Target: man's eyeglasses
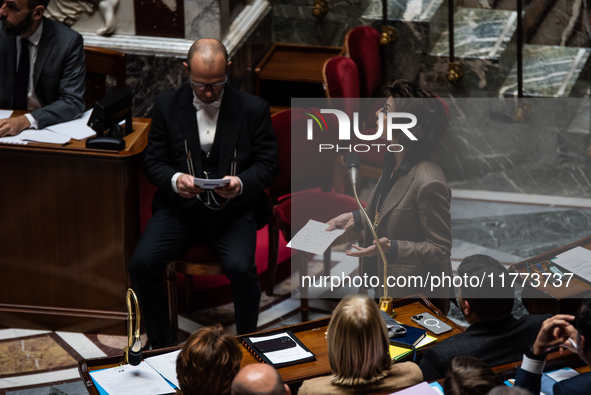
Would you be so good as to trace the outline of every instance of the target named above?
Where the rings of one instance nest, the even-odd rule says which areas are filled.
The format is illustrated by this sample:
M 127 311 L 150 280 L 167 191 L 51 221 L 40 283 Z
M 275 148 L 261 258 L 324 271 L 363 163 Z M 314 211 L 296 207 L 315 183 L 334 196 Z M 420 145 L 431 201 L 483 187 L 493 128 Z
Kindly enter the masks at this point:
M 228 76 L 226 75 L 224 82 L 217 83 L 211 84 L 204 84 L 191 81 L 193 80 L 189 76 L 190 84 L 193 86 L 198 90 L 200 91 L 204 91 L 208 89 L 211 89 L 217 91 L 221 90 L 226 84 L 228 80 Z

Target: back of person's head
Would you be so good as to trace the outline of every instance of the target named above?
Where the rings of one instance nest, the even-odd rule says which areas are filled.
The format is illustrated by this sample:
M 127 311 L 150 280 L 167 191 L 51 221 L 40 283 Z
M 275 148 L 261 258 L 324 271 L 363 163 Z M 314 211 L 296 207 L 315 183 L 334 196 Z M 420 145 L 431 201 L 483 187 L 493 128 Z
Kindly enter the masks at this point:
M 267 364 L 249 364 L 240 370 L 232 382 L 231 391 L 231 395 L 279 395 L 290 394 L 289 386 L 283 384 L 281 377 L 275 368 Z
M 400 79 L 383 87 L 383 92 L 386 97 L 393 97 L 394 112 L 405 112 L 413 114 L 417 119 L 417 124 L 409 130 L 418 140 L 411 140 L 406 134 L 399 130 L 395 130 L 396 134 L 395 137 L 398 143 L 402 145 L 406 154 L 416 156 L 429 153 L 430 152 L 435 153 L 448 128 L 448 117 L 444 107 L 440 99 L 435 95 L 427 90 L 422 88 L 407 80 Z
M 462 261 L 458 268 L 458 273 L 462 280 L 462 285 L 460 291 L 460 295 L 461 299 L 468 301 L 472 312 L 477 315 L 480 320 L 487 321 L 503 318 L 510 314 L 513 308 L 515 293 L 514 289 L 511 285 L 512 281 L 506 268 L 493 258 L 489 256 L 477 254 L 467 257 Z
M 376 303 L 370 298 L 359 295 L 345 297 L 338 305 L 332 315 L 327 331 L 328 355 L 331 368 L 333 374 L 332 383 L 339 385 L 351 386 L 367 384 L 377 381 L 386 376 L 391 364 L 389 353 L 389 339 L 385 322 Z
M 580 340 L 580 336 L 583 336 L 585 340 L 583 345 L 584 349 L 580 351 L 591 354 L 591 299 L 589 299 L 584 301 L 576 317 L 575 323 L 575 327 L 577 330 L 579 338 L 577 339 L 577 343 L 581 343 Z M 591 359 L 590 361 L 586 361 L 587 363 L 591 363 Z
M 202 328 L 191 334 L 181 351 L 177 359 L 176 369 L 181 391 L 184 395 L 217 394 L 229 394 L 232 381 L 239 370 L 242 357 L 242 352 L 236 339 L 229 335 L 225 335 L 220 324 Z
M 519 387 L 512 387 L 505 385 L 500 385 L 496 387 L 489 391 L 487 395 L 531 395 L 533 394 L 529 391 L 523 388 Z
M 494 374 L 490 368 L 483 362 L 477 358 L 466 356 L 458 356 L 452 360 L 450 369 L 446 373 L 443 386 L 445 395 L 484 395 L 497 384 L 496 379 Z

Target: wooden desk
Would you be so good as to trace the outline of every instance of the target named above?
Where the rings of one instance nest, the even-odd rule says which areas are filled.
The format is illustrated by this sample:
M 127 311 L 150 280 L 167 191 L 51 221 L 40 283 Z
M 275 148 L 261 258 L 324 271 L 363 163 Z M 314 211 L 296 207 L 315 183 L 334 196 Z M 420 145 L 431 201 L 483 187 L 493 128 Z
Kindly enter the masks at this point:
M 316 355 L 316 361 L 299 364 L 281 368 L 277 370 L 286 384 L 298 384 L 305 380 L 325 375 L 330 374 L 330 368 L 328 357 L 327 343 L 325 339 L 329 318 L 322 319 L 294 325 L 257 332 L 256 335 L 265 335 L 289 329 Z M 425 298 L 404 298 L 393 301 L 397 314 L 396 319 L 405 324 L 414 325 L 410 318 L 411 316 L 428 311 L 454 328 L 450 332 L 437 336 L 439 342 L 440 341 L 462 332 L 463 329 L 447 318 Z M 90 371 L 113 367 L 121 363 L 123 355 L 91 359 L 79 361 L 79 372 L 90 394 L 98 394 L 89 374 Z M 253 363 L 258 363 L 254 356 L 242 347 L 243 356 L 241 367 Z M 174 347 L 144 353 L 144 358 L 176 350 L 181 347 Z M 418 353 L 422 354 L 423 350 Z
M 147 136 L 151 121 L 147 119 L 134 119 L 134 132 L 125 137 L 126 149 L 120 152 L 85 149 L 85 141 L 74 141 L 65 146 L 36 143 L 25 145 L 0 144 L 0 166 L 3 170 L 0 185 L 2 200 L 0 206 L 0 264 L 3 274 L 0 279 L 0 322 L 3 327 L 43 329 L 97 333 L 125 333 L 125 295 L 128 284 L 127 264 L 139 237 L 139 201 L 138 182 L 139 160 L 147 142 Z
M 291 107 L 291 97 L 324 97 L 322 73 L 322 68 L 325 61 L 332 57 L 342 55 L 343 49 L 339 47 L 313 46 L 286 44 L 275 44 L 255 68 L 255 90 L 257 95 L 269 100 L 273 113 Z
M 526 282 L 521 297 L 526 308 L 532 314 L 555 314 L 560 313 L 576 315 L 577 311 L 582 299 L 589 297 L 591 293 L 591 284 L 575 276 L 574 275 L 568 287 L 565 285 L 558 287 L 554 286 L 551 280 L 544 284 L 545 280 L 544 276 L 541 285 L 534 288 L 530 282 Z M 561 253 L 571 249 L 576 246 L 581 246 L 587 249 L 591 250 L 591 236 L 590 236 L 536 257 L 525 261 L 520 262 L 510 267 L 510 272 L 528 274 L 526 263 L 527 261 L 535 267 L 539 262 L 543 270 L 547 269 L 550 259 Z M 523 283 L 523 279 L 519 279 L 519 284 Z

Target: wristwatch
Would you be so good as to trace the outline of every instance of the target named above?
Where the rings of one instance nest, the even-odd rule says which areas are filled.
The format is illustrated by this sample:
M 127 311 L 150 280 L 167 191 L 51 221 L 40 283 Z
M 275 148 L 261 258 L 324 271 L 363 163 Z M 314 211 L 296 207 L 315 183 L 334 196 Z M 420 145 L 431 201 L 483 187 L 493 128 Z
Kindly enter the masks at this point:
M 533 345 L 529 347 L 529 348 L 525 355 L 530 359 L 541 361 L 545 360 L 547 355 L 547 352 L 543 353 L 544 354 L 538 355 L 534 354 L 534 352 Z

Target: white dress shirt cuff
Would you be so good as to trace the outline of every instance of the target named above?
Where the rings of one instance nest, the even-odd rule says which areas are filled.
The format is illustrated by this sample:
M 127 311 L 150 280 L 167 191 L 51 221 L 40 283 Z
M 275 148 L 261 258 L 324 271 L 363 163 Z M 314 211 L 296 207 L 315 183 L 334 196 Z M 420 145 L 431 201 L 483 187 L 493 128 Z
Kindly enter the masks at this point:
M 173 191 L 178 194 L 177 181 L 177 179 L 184 173 L 178 172 L 174 174 L 171 180 L 171 183 Z
M 521 368 L 526 371 L 535 374 L 541 375 L 545 366 L 546 360 L 536 360 L 529 358 L 524 354 L 522 363 Z
M 38 124 L 36 119 L 29 113 L 25 114 L 25 116 L 29 121 L 30 123 L 30 128 L 38 129 Z

